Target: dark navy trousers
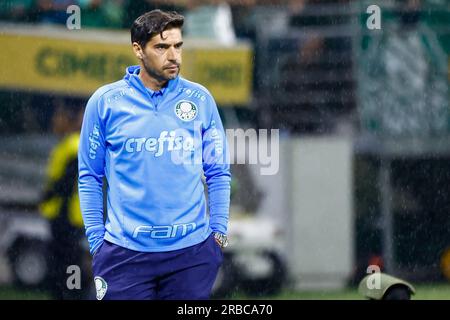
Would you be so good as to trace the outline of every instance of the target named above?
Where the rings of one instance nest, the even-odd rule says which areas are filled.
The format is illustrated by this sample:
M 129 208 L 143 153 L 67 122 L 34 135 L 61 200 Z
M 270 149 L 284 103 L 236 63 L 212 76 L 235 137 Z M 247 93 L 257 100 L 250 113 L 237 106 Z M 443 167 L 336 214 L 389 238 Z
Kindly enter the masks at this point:
M 204 241 L 196 245 L 182 249 L 165 252 L 154 252 L 150 253 L 133 251 L 114 244 L 105 240 L 93 256 L 93 272 L 97 293 L 97 299 L 114 300 L 130 300 L 134 299 L 141 300 L 154 299 L 175 300 L 209 299 L 212 287 L 223 259 L 223 253 L 212 234 Z

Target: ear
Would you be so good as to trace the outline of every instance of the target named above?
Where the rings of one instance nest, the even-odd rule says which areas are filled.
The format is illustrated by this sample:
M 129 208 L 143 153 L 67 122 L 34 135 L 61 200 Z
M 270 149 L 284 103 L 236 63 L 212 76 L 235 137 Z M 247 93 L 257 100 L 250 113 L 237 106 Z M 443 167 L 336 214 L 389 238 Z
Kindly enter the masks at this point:
M 143 59 L 143 51 L 141 47 L 137 42 L 133 42 L 132 44 L 133 52 L 134 52 L 136 57 L 141 60 Z

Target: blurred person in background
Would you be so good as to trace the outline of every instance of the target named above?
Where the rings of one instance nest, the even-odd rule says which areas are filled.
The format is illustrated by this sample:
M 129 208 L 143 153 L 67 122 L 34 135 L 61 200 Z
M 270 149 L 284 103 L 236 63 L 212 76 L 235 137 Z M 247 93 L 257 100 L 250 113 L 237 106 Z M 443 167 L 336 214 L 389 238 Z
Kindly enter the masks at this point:
M 35 20 L 39 23 L 50 24 L 56 24 L 65 25 L 68 17 L 69 16 L 66 11 L 69 6 L 73 4 L 73 0 L 36 0 L 34 7 L 31 14 L 33 15 Z
M 186 21 L 186 26 L 184 30 L 186 37 L 198 39 L 207 39 L 219 42 L 225 45 L 232 45 L 235 43 L 236 39 L 233 23 L 231 7 L 227 2 L 223 1 L 195 0 L 189 3 L 189 9 L 186 13 L 185 17 Z
M 449 110 L 448 87 L 448 59 L 445 52 L 436 35 L 423 20 L 423 9 L 421 0 L 397 1 L 396 19 L 389 30 L 373 40 L 368 47 L 368 54 L 364 64 L 364 73 L 368 80 L 361 81 L 363 96 L 373 97 L 364 101 L 364 117 L 372 120 L 374 127 L 382 128 L 385 134 L 407 137 L 436 137 L 446 135 Z
M 122 27 L 124 16 L 124 6 L 125 0 L 78 0 L 81 10 L 81 22 L 82 28 L 86 27 L 107 28 L 111 28 L 118 29 Z
M 59 137 L 59 141 L 52 151 L 48 162 L 46 187 L 39 207 L 41 214 L 50 222 L 51 234 L 51 240 L 48 246 L 48 262 L 49 270 L 48 288 L 53 299 L 82 299 L 82 290 L 69 290 L 66 283 L 69 275 L 67 271 L 68 266 L 75 265 L 82 267 L 82 261 L 83 251 L 80 245 L 84 232 L 77 188 L 78 164 L 77 151 L 78 153 L 79 133 L 84 108 L 77 103 L 69 104 L 63 103 L 63 100 L 57 100 L 56 106 L 52 120 L 52 129 L 54 134 Z
M 0 2 L 0 19 L 5 20 L 17 22 L 23 22 L 32 20 L 30 16 L 30 13 L 32 9 L 34 0 L 4 0 Z

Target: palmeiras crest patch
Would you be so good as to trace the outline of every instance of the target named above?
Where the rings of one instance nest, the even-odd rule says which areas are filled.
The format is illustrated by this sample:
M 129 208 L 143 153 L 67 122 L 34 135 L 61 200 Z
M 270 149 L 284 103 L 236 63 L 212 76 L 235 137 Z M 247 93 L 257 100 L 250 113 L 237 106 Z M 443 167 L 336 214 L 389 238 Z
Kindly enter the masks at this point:
M 102 300 L 106 293 L 108 288 L 107 283 L 102 277 L 96 276 L 94 279 L 96 291 L 96 296 L 97 300 Z
M 198 108 L 197 107 L 193 102 L 185 100 L 183 100 L 178 102 L 175 106 L 175 113 L 178 117 L 180 119 L 183 121 L 191 121 L 196 118 L 198 112 Z

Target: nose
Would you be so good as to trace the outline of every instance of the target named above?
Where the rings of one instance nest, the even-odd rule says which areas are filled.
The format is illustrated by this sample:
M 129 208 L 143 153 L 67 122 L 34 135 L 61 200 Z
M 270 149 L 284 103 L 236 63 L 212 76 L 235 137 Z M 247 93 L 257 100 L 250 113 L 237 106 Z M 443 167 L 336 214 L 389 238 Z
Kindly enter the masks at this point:
M 170 61 L 174 61 L 174 62 L 178 61 L 178 52 L 173 46 L 169 48 L 167 55 L 167 59 Z

